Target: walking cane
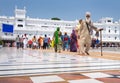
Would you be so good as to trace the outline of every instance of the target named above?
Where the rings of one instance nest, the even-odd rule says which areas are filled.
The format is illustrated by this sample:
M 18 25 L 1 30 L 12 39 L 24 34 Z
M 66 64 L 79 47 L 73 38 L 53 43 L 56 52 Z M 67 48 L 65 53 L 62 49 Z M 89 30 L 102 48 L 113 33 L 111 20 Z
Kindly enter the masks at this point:
M 101 48 L 101 56 L 103 56 L 102 49 L 102 30 L 104 29 L 100 29 L 100 42 L 101 46 L 100 44 Z

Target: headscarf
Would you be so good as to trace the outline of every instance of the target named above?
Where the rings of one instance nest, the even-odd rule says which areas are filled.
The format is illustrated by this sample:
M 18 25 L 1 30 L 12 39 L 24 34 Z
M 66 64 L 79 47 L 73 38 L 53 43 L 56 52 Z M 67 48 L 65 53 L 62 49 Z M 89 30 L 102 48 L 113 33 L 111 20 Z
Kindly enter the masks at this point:
M 90 15 L 91 17 L 91 13 L 90 12 L 86 12 L 85 17 L 86 15 L 86 22 L 89 23 L 91 22 Z
M 54 34 L 55 38 L 55 44 L 58 44 L 58 40 L 60 28 L 58 26 L 57 29 Z
M 72 33 L 73 34 L 75 34 L 75 30 L 73 28 Z
M 77 40 L 77 38 L 74 28 L 72 31 L 71 38 Z

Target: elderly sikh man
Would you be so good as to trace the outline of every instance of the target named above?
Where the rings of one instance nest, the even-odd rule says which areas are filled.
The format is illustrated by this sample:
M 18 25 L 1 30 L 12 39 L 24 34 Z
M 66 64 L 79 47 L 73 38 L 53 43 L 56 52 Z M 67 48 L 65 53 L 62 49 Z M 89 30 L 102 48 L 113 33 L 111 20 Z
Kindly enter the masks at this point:
M 100 28 L 102 29 L 99 29 L 93 25 L 93 23 L 91 21 L 90 16 L 91 16 L 90 12 L 86 12 L 85 16 L 86 18 L 84 21 L 83 19 L 79 27 L 78 26 L 79 31 L 78 29 L 78 35 L 80 39 L 79 38 L 79 43 L 80 47 L 79 45 L 80 53 L 79 51 L 80 55 L 89 55 L 89 52 L 88 52 L 90 48 L 91 44 L 91 36 L 93 31 L 91 30 L 96 30 L 94 31 L 98 32 L 104 29 Z

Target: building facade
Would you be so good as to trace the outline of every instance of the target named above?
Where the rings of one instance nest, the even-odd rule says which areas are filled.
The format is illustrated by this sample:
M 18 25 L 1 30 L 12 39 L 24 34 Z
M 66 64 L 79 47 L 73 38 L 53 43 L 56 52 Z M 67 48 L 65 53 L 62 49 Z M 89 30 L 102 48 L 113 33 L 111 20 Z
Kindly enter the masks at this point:
M 73 27 L 74 29 L 77 24 L 77 21 L 67 21 L 59 20 L 43 19 L 35 18 L 31 18 L 27 16 L 26 15 L 26 11 L 25 7 L 24 9 L 17 9 L 16 7 L 15 12 L 15 16 L 13 17 L 0 16 L 0 23 L 2 26 L 2 23 L 10 24 L 14 25 L 14 32 L 12 36 L 13 36 L 13 39 L 16 35 L 20 34 L 19 35 L 27 34 L 29 38 L 34 36 L 35 34 L 38 38 L 38 36 L 43 36 L 44 38 L 45 33 L 48 37 L 52 38 L 53 34 L 57 27 L 60 27 L 61 33 L 62 31 L 64 35 L 64 32 L 66 32 L 70 35 L 72 31 Z M 2 33 L 2 38 L 5 39 L 5 33 Z M 10 39 L 10 37 L 8 34 L 7 37 L 9 36 Z
M 59 20 L 43 19 L 35 18 L 31 18 L 27 16 L 26 15 L 26 8 L 22 9 L 15 8 L 15 15 L 13 17 L 1 16 L 0 17 L 0 28 L 1 32 L 0 33 L 1 37 L 0 38 L 3 40 L 14 40 L 18 34 L 19 35 L 27 34 L 29 38 L 31 38 L 35 35 L 37 37 L 42 36 L 44 37 L 45 33 L 48 37 L 52 38 L 53 34 L 57 27 L 60 27 L 61 32 L 64 32 L 62 33 L 63 35 L 65 31 L 66 33 L 67 31 L 68 35 L 70 35 L 72 31 L 72 29 L 74 29 L 78 23 L 77 19 L 76 21 L 69 21 Z M 99 22 L 94 23 L 95 26 L 99 28 L 103 28 L 104 30 L 102 32 L 102 37 L 103 42 L 120 42 L 120 22 L 113 22 L 113 18 L 105 17 L 107 18 L 103 18 L 99 20 Z M 14 32 L 12 33 L 3 33 L 2 30 L 2 25 L 3 23 L 8 24 L 14 25 Z M 95 37 L 94 35 L 91 37 Z
M 103 46 L 111 46 L 109 47 L 119 46 L 120 48 L 120 22 L 118 21 L 119 22 L 115 22 L 114 23 L 113 18 L 108 17 L 104 18 L 100 19 L 101 20 L 97 23 L 94 23 L 95 26 L 98 27 L 105 29 L 102 31 L 102 36 Z

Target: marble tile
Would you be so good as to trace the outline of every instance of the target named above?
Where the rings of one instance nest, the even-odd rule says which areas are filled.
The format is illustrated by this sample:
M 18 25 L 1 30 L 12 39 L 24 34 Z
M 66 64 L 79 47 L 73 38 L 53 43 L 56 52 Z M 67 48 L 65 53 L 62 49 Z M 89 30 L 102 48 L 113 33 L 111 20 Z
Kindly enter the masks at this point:
M 120 78 L 120 76 L 117 76 L 117 78 Z
M 103 81 L 105 83 L 120 83 L 120 79 L 118 78 L 96 78 L 96 80 Z
M 37 83 L 50 82 L 54 82 L 65 81 L 65 80 L 56 75 L 52 75 L 50 76 L 42 76 L 30 77 L 33 82 L 33 83 Z
M 94 79 L 84 79 L 82 80 L 70 80 L 69 83 L 105 83 Z
M 84 73 L 83 75 L 87 76 L 91 78 L 101 78 L 110 77 L 114 77 L 111 75 L 99 72 L 95 72 L 93 73 Z
M 88 79 L 90 78 L 79 73 L 71 74 L 73 73 L 69 74 L 70 73 L 66 74 L 68 73 L 64 74 L 58 74 L 58 76 L 65 79 L 66 80 L 73 80 L 84 79 Z
M 8 77 L 10 78 L 0 78 L 0 83 L 32 83 L 32 81 L 28 78 L 26 78 L 22 79 L 24 78 L 20 78 L 16 77 L 12 78 Z
M 99 58 L 95 58 L 88 56 L 72 56 L 69 54 L 64 54 L 51 52 L 47 52 L 43 50 L 36 50 L 28 49 L 24 50 L 20 49 L 18 50 L 15 48 L 7 48 L 5 47 L 0 50 L 0 76 L 9 76 L 22 75 L 27 76 L 33 74 L 31 75 L 46 74 L 51 74 L 67 72 L 84 72 L 100 70 L 118 69 L 120 69 L 120 61 L 112 60 L 103 59 Z
M 120 77 L 120 72 L 118 71 L 106 71 L 103 73 L 114 75 L 119 75 Z

